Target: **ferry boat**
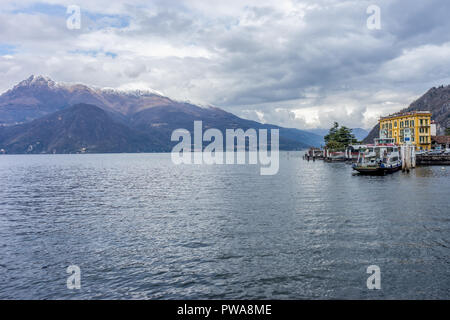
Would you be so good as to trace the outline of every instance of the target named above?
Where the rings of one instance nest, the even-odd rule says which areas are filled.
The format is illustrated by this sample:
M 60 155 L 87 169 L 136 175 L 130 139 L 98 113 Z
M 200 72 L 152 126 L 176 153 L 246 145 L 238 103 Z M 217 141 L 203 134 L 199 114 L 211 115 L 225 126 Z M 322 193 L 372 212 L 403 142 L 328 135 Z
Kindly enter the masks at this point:
M 369 144 L 364 148 L 361 149 L 358 156 L 357 162 L 352 165 L 352 168 L 362 174 L 380 175 L 384 175 L 387 173 L 391 173 L 400 170 L 402 166 L 399 149 L 393 138 L 379 138 L 374 140 L 374 144 Z

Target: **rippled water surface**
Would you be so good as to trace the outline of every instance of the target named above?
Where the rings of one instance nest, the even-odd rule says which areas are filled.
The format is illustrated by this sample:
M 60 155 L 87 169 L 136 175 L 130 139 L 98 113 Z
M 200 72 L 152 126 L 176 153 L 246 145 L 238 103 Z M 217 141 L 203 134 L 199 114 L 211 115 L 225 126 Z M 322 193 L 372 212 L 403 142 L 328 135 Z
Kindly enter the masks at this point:
M 281 153 L 279 174 L 272 176 L 261 176 L 256 165 L 225 165 L 221 166 L 173 165 L 168 154 L 50 155 L 0 156 L 0 298 L 39 299 L 119 298 L 126 299 L 304 299 L 355 298 L 368 299 L 417 298 L 450 299 L 450 167 L 420 167 L 407 174 L 399 172 L 383 177 L 353 176 L 350 165 L 303 161 L 300 153 Z M 78 265 L 81 269 L 81 290 L 69 290 L 66 286 L 68 265 Z M 368 290 L 366 267 L 377 264 L 381 269 L 381 290 Z

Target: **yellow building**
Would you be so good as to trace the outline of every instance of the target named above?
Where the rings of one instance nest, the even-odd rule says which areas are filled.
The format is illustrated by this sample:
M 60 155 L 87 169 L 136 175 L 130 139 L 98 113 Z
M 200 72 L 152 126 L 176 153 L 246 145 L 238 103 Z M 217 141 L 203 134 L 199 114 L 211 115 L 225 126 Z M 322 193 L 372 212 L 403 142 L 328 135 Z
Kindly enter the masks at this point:
M 431 149 L 431 131 L 430 127 L 431 123 L 431 112 L 427 111 L 412 111 L 410 112 L 398 113 L 384 117 L 381 117 L 379 121 L 380 125 L 380 137 L 383 136 L 390 138 L 395 138 L 395 142 L 398 144 L 403 144 L 407 143 L 409 138 L 410 143 L 416 146 L 416 150 L 427 150 Z

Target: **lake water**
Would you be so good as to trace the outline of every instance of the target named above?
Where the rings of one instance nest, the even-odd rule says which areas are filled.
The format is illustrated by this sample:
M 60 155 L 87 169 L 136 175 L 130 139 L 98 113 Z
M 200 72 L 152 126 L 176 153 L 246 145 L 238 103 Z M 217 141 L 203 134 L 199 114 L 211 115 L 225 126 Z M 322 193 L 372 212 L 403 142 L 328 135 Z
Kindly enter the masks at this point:
M 0 298 L 7 299 L 262 299 L 410 299 L 415 298 L 450 299 L 450 167 L 420 167 L 407 174 L 400 172 L 381 177 L 354 176 L 348 164 L 302 161 L 301 153 L 281 152 L 279 174 L 272 176 L 261 176 L 257 165 L 172 165 L 170 154 L 0 155 Z M 68 265 L 78 265 L 81 270 L 81 290 L 69 290 L 66 285 Z M 375 264 L 381 268 L 381 290 L 368 290 L 366 268 Z

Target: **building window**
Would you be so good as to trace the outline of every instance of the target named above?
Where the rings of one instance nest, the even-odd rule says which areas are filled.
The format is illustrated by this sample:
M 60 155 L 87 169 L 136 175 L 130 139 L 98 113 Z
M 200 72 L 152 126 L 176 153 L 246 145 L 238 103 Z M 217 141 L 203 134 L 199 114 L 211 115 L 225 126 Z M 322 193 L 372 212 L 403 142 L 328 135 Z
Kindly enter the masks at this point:
M 397 121 L 394 121 L 394 127 L 397 127 Z
M 412 120 L 410 121 L 411 127 L 414 127 L 414 120 Z

